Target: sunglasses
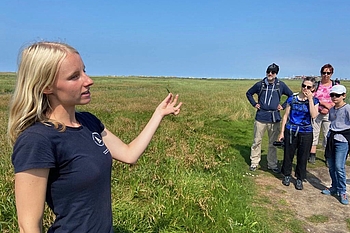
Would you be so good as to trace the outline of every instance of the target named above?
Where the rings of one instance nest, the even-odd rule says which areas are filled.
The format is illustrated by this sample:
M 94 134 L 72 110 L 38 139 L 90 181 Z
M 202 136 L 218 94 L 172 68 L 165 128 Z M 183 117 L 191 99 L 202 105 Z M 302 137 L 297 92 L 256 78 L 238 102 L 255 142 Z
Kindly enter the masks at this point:
M 330 97 L 333 98 L 334 97 L 338 98 L 342 96 L 343 94 L 330 93 Z
M 301 85 L 303 89 L 304 88 L 311 89 L 312 87 L 313 86 L 309 86 L 307 85 L 303 84 Z
M 268 73 L 276 74 L 276 72 L 274 71 L 268 71 L 265 73 L 270 74 Z
M 331 72 L 322 72 L 323 75 L 331 75 L 333 73 Z

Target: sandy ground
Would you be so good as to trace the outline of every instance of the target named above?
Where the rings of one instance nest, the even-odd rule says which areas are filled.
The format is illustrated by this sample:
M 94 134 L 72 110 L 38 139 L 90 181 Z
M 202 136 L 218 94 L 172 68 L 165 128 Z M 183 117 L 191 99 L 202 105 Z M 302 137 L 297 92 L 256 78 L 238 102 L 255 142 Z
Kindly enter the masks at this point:
M 350 205 L 342 205 L 336 197 L 321 194 L 321 192 L 325 187 L 329 187 L 331 182 L 328 171 L 328 168 L 326 166 L 316 168 L 308 169 L 307 182 L 304 182 L 304 190 L 296 190 L 294 185 L 295 179 L 294 178 L 290 186 L 286 186 L 282 185 L 282 174 L 271 176 L 271 173 L 267 171 L 261 171 L 255 179 L 261 192 L 261 195 L 265 195 L 269 197 L 270 200 L 273 204 L 280 205 L 282 199 L 288 209 L 295 212 L 297 218 L 305 222 L 305 232 L 316 233 L 334 232 L 335 233 L 345 233 L 350 232 L 346 225 L 346 220 L 350 218 Z M 328 217 L 328 221 L 321 223 L 320 222 L 316 223 L 311 222 L 307 219 L 316 215 Z M 350 166 L 347 166 L 347 175 L 350 175 Z M 349 193 L 349 184 L 347 189 Z

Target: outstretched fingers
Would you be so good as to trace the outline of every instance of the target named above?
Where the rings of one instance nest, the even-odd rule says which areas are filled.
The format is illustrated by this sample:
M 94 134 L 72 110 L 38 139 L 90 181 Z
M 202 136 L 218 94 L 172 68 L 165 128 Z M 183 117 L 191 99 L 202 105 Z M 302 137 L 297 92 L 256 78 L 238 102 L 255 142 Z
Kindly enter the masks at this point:
M 182 102 L 181 102 L 175 107 L 174 108 L 174 112 L 173 113 L 174 115 L 178 115 L 180 112 L 180 108 L 182 104 Z
M 172 114 L 177 115 L 180 113 L 180 109 L 182 104 L 182 102 L 181 102 L 176 106 L 178 99 L 179 95 L 177 94 L 176 94 L 172 101 L 172 103 L 170 104 L 173 109 L 173 110 Z
M 182 103 L 181 101 L 178 105 L 177 103 L 179 95 L 175 95 L 173 99 L 173 93 L 169 93 L 169 94 L 164 100 L 161 105 L 161 110 L 162 108 L 163 115 L 167 115 L 171 114 L 178 115 L 180 112 L 180 110 Z

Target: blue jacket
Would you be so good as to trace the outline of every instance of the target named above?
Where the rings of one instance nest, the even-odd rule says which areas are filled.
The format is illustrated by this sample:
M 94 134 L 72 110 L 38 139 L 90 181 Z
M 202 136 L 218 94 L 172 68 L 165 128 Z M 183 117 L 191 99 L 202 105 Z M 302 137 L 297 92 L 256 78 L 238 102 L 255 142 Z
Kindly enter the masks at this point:
M 260 93 L 262 86 L 262 81 L 255 83 L 246 93 L 247 98 L 252 106 L 255 107 L 256 104 L 259 103 L 260 109 L 257 110 L 255 120 L 266 123 L 273 123 L 281 121 L 281 117 L 280 112 L 277 108 L 280 103 L 281 96 L 284 95 L 288 96 L 288 97 L 293 95 L 293 93 L 285 83 L 281 81 L 276 77 L 273 84 L 268 83 L 266 76 L 263 80 L 267 86 L 267 90 L 264 90 Z M 258 95 L 258 102 L 253 98 L 254 93 Z M 284 109 L 286 106 L 286 101 L 281 105 Z M 276 87 L 277 82 L 279 82 L 279 91 Z

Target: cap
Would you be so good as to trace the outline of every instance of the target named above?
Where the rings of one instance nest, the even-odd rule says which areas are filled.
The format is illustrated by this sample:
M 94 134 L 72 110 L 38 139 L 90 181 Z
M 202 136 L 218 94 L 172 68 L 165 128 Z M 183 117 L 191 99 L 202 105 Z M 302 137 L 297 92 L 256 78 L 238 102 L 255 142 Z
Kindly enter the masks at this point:
M 269 73 L 271 71 L 277 74 L 278 74 L 279 70 L 279 66 L 274 63 L 270 65 L 267 67 L 266 73 Z
M 346 89 L 345 86 L 341 85 L 335 85 L 331 88 L 330 93 L 332 93 L 341 94 L 346 93 Z

